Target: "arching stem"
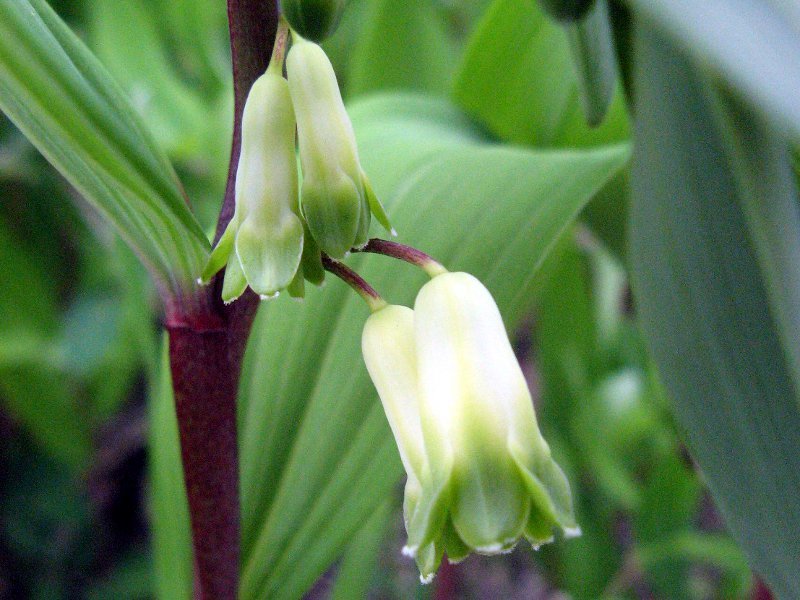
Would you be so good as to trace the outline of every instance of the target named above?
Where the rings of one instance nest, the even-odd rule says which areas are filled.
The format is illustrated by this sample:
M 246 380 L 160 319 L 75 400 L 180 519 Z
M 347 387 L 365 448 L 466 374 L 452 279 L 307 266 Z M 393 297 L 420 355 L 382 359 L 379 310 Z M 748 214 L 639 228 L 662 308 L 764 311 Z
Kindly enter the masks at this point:
M 367 304 L 373 313 L 387 306 L 385 300 L 357 273 L 342 263 L 332 258 L 323 253 L 322 258 L 323 268 L 339 278 L 350 286 Z
M 352 250 L 355 252 L 365 252 L 385 255 L 414 265 L 424 270 L 431 278 L 447 272 L 444 266 L 425 253 L 415 248 L 400 243 L 376 238 L 372 238 L 363 248 Z

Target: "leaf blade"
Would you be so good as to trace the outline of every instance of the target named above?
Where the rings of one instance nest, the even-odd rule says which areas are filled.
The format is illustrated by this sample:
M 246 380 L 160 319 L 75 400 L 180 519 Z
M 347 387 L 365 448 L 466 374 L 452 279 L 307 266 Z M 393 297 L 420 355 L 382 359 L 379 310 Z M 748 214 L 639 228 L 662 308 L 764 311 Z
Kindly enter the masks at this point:
M 734 86 L 747 97 L 756 102 L 760 109 L 780 127 L 790 127 L 796 136 L 800 135 L 800 106 L 795 100 L 800 90 L 800 62 L 787 58 L 800 55 L 800 19 L 796 8 L 789 8 L 790 3 L 783 3 L 770 0 L 755 2 L 744 0 L 708 0 L 702 3 L 689 0 L 629 0 L 629 4 L 682 48 L 692 53 L 695 58 L 713 66 Z
M 737 185 L 726 154 L 725 144 L 714 124 L 714 114 L 702 89 L 709 82 L 698 75 L 697 68 L 664 38 L 643 26 L 637 46 L 637 143 L 633 169 L 632 252 L 635 291 L 645 332 L 692 448 L 731 531 L 745 551 L 753 567 L 761 573 L 780 597 L 796 597 L 800 591 L 800 542 L 793 534 L 793 524 L 800 516 L 800 504 L 796 500 L 800 422 L 797 397 L 769 308 L 769 300 L 739 204 Z
M 0 7 L 0 106 L 55 167 L 112 223 L 148 266 L 165 291 L 174 296 L 191 293 L 209 245 L 207 239 L 186 205 L 177 178 L 168 162 L 99 63 L 43 0 L 2 0 Z

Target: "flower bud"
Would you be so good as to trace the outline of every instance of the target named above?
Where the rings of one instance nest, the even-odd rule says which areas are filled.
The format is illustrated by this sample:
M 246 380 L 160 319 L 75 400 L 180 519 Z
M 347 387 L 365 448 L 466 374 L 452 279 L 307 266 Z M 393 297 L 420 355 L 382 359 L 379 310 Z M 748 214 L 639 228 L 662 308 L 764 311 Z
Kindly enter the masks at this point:
M 379 393 L 408 475 L 404 507 L 408 543 L 404 551 L 415 558 L 424 581 L 433 576 L 444 552 L 454 562 L 474 551 L 488 555 L 508 551 L 524 536 L 535 547 L 552 540 L 554 529 L 561 529 L 566 536 L 578 535 L 568 483 L 539 432 L 529 391 L 505 331 L 502 319 L 491 295 L 477 279 L 465 273 L 443 273 L 422 287 L 413 310 L 389 306 L 374 313 L 366 323 L 361 345 L 368 370 Z
M 298 215 L 298 180 L 295 153 L 295 119 L 287 82 L 281 75 L 270 70 L 259 78 L 252 86 L 243 112 L 241 150 L 235 183 L 235 213 L 211 256 L 202 277 L 206 282 L 227 263 L 222 297 L 227 303 L 240 296 L 248 285 L 262 297 L 271 297 L 291 283 L 298 269 L 303 249 L 303 224 Z
M 299 147 L 303 176 L 301 192 L 301 207 L 310 231 L 322 251 L 335 258 L 341 258 L 353 247 L 363 246 L 367 242 L 371 212 L 387 229 L 391 229 L 382 207 L 372 191 L 360 165 L 353 128 L 344 106 L 332 65 L 319 45 L 301 40 L 291 47 L 286 60 L 287 75 L 297 120 Z
M 345 7 L 345 0 L 281 0 L 282 13 L 292 28 L 301 36 L 315 42 L 320 42 L 334 33 L 340 20 Z

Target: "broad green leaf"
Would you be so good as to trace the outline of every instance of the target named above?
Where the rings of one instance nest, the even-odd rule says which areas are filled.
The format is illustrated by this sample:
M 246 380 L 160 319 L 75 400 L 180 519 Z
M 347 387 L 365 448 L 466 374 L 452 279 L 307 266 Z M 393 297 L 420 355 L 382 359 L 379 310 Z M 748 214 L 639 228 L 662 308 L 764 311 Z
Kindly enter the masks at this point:
M 633 9 L 685 51 L 690 52 L 696 60 L 717 70 L 738 92 L 757 104 L 760 110 L 770 117 L 779 128 L 790 128 L 795 137 L 800 136 L 800 104 L 796 100 L 800 92 L 800 61 L 795 58 L 800 55 L 800 16 L 796 2 L 781 0 L 707 0 L 700 2 L 693 0 L 626 0 Z
M 394 0 L 374 0 L 365 10 L 363 29 L 353 50 L 347 80 L 347 91 L 350 98 L 370 92 L 385 90 L 409 90 L 445 93 L 449 87 L 455 54 L 452 44 L 442 27 L 442 21 L 436 15 L 435 3 L 431 0 L 408 0 L 401 2 Z
M 781 343 L 780 324 L 772 312 L 771 288 L 760 265 L 756 245 L 750 237 L 741 203 L 741 178 L 752 175 L 741 170 L 716 120 L 716 110 L 706 91 L 712 83 L 663 36 L 643 27 L 638 42 L 635 87 L 637 94 L 636 150 L 633 175 L 634 201 L 631 226 L 634 285 L 641 322 L 690 445 L 731 532 L 747 554 L 752 567 L 762 575 L 780 599 L 800 597 L 800 538 L 796 534 L 796 524 L 800 519 L 798 493 L 800 466 L 800 409 L 789 360 Z M 758 128 L 757 121 L 743 125 Z
M 396 509 L 396 503 L 388 499 L 382 502 L 354 536 L 347 548 L 339 565 L 335 583 L 330 596 L 331 600 L 359 600 L 368 597 L 369 588 L 374 579 L 379 556 L 382 549 L 382 545 L 387 537 L 389 520 Z
M 770 303 L 796 392 L 800 399 L 800 346 L 797 342 L 800 337 L 800 234 L 800 207 L 797 186 L 794 179 L 788 141 L 783 134 L 765 122 L 747 106 L 729 96 L 719 93 L 718 98 L 718 114 L 738 183 L 738 194 L 748 227 L 749 235 L 759 261 Z
M 624 140 L 628 134 L 627 116 L 622 95 L 618 89 L 605 122 L 596 129 L 589 129 L 580 103 L 577 78 L 571 58 L 568 40 L 564 29 L 545 16 L 536 2 L 529 0 L 495 0 L 473 33 L 455 78 L 454 97 L 457 103 L 503 140 L 513 143 L 540 146 L 586 146 Z
M 345 549 L 349 540 L 392 490 L 403 472 L 397 451 L 360 356 L 360 334 L 369 310 L 340 282 L 330 277 L 322 289 L 310 289 L 303 304 L 282 298 L 262 305 L 248 349 L 240 390 L 240 441 L 242 468 L 243 556 L 242 598 L 299 598 Z M 431 253 L 453 270 L 468 270 L 480 277 L 493 292 L 511 330 L 531 303 L 539 265 L 588 199 L 627 162 L 627 148 L 622 146 L 585 151 L 531 151 L 485 143 L 459 112 L 445 102 L 404 95 L 387 95 L 365 101 L 351 108 L 363 164 L 400 233 L 400 239 Z M 390 302 L 410 304 L 425 277 L 414 268 L 377 256 L 359 256 L 348 259 Z M 175 435 L 156 422 L 157 444 L 178 444 Z M 179 501 L 179 493 L 162 479 L 155 495 Z
M 120 234 L 134 249 L 153 274 L 166 296 L 179 297 L 192 293 L 209 246 L 207 239 L 189 210 L 174 172 L 120 91 L 96 59 L 64 24 L 43 0 L 0 0 L 0 107 L 45 156 L 100 213 L 114 224 Z

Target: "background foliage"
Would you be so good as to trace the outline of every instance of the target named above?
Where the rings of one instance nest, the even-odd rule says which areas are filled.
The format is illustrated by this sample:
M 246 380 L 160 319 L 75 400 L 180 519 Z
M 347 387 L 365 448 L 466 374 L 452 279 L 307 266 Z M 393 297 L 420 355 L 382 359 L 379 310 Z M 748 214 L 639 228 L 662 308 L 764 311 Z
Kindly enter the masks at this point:
M 351 0 L 340 31 L 327 44 L 351 111 L 365 168 L 403 240 L 457 269 L 476 273 L 495 295 L 530 381 L 545 435 L 573 484 L 583 537 L 534 552 L 522 547 L 507 558 L 474 558 L 444 571 L 432 587 L 419 587 L 412 562 L 400 557 L 400 465 L 391 435 L 360 358 L 359 335 L 367 310 L 335 279 L 299 304 L 284 298 L 262 305 L 249 345 L 240 393 L 243 535 L 242 598 L 335 597 L 544 597 L 559 589 L 575 597 L 741 598 L 757 593 L 745 556 L 780 597 L 797 597 L 798 447 L 797 272 L 797 192 L 787 144 L 800 132 L 798 54 L 799 15 L 777 2 L 636 0 L 612 6 L 621 77 L 610 71 L 608 115 L 597 129 L 585 126 L 586 82 L 573 67 L 571 28 L 553 23 L 531 1 Z M 0 445 L 0 597 L 190 598 L 191 552 L 168 370 L 164 368 L 156 291 L 122 235 L 179 294 L 190 288 L 223 194 L 232 117 L 224 3 L 218 0 L 52 2 L 117 83 L 109 84 L 87 50 L 61 33 L 84 74 L 72 80 L 32 33 L 14 63 L 8 34 L 0 44 L 1 74 L 40 74 L 41 87 L 0 86 L 2 104 L 75 188 L 54 172 L 8 120 L 0 128 L 0 250 L 7 280 L 0 293 Z M 409 304 L 422 281 L 420 274 L 376 256 L 348 260 L 391 302 Z M 146 227 L 118 207 L 148 206 L 176 236 L 150 244 Z M 87 113 L 89 122 L 49 138 L 33 127 L 58 116 Z M 23 3 L 0 0 L 0 15 L 13 15 Z M 192 201 L 195 218 L 182 208 L 182 189 Z M 115 121 L 119 106 L 131 112 L 125 124 Z M 635 36 L 627 29 L 630 7 L 636 16 Z M 718 506 L 739 544 L 728 536 Z M 82 102 L 97 95 L 109 105 Z

